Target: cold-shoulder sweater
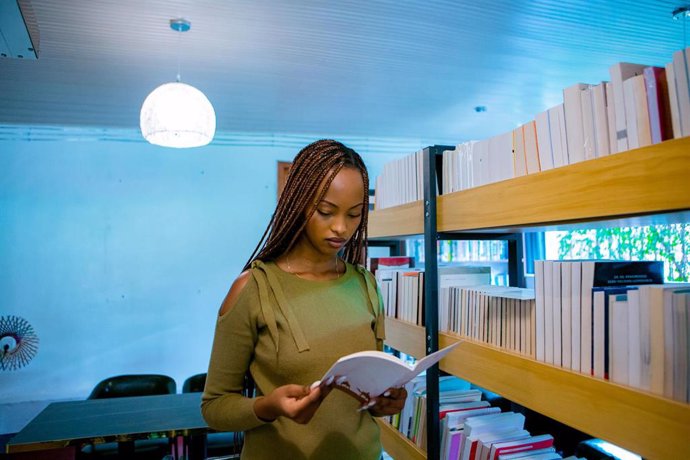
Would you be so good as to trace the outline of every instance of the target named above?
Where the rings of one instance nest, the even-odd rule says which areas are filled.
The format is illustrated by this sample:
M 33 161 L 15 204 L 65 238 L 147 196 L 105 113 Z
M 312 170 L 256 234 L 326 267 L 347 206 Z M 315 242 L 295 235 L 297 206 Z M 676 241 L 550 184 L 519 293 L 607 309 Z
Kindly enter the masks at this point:
M 205 389 L 202 399 L 202 414 L 211 428 L 223 431 L 245 431 L 245 437 L 242 459 L 254 460 L 283 458 L 293 460 L 341 459 L 374 460 L 380 458 L 381 450 L 378 427 L 368 411 L 357 412 L 358 402 L 352 397 L 336 389 L 326 397 L 310 422 L 303 425 L 284 417 L 268 423 L 258 419 L 253 409 L 255 399 L 241 396 L 245 373 L 249 369 L 257 387 L 257 397 L 286 384 L 308 385 L 321 378 L 337 359 L 348 354 L 365 350 L 381 349 L 384 336 L 384 322 L 381 303 L 373 276 L 362 267 L 346 264 L 346 272 L 338 279 L 323 281 L 306 280 L 281 270 L 275 263 L 255 261 L 251 268 L 251 277 L 241 292 L 235 305 L 217 320 Z

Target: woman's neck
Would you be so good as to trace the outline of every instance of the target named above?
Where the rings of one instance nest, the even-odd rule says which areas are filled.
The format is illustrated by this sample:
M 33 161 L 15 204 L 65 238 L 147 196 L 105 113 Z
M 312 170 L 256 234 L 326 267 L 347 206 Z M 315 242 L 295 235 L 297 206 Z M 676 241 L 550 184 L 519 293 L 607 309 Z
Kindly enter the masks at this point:
M 321 255 L 310 254 L 296 247 L 284 254 L 276 260 L 277 265 L 284 271 L 295 275 L 301 278 L 311 280 L 329 280 L 339 278 L 345 271 L 345 264 L 336 254 L 328 257 Z

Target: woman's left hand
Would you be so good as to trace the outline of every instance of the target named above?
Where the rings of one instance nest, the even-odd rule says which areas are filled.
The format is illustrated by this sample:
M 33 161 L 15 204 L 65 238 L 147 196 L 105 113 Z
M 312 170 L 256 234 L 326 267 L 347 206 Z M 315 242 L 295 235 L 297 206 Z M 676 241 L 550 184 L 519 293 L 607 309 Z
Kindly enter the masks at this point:
M 404 406 L 407 395 L 405 388 L 390 388 L 380 396 L 371 399 L 360 406 L 360 410 L 368 409 L 373 416 L 379 417 L 397 414 L 401 411 Z

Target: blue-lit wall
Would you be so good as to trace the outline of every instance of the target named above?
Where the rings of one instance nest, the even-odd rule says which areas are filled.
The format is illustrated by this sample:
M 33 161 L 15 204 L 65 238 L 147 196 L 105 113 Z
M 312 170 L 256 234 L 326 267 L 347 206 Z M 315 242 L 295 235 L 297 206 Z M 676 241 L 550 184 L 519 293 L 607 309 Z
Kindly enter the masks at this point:
M 29 321 L 40 338 L 39 353 L 27 366 L 15 371 L 0 371 L 0 433 L 16 431 L 48 401 L 85 398 L 97 382 L 108 376 L 127 373 L 162 373 L 172 376 L 180 389 L 186 377 L 206 370 L 217 310 L 230 285 L 253 250 L 268 221 L 276 200 L 276 161 L 290 161 L 296 153 L 296 148 L 211 146 L 188 150 L 165 149 L 138 142 L 90 141 L 0 141 L 0 316 L 17 315 Z M 400 155 L 386 154 L 363 154 L 373 179 L 384 163 Z

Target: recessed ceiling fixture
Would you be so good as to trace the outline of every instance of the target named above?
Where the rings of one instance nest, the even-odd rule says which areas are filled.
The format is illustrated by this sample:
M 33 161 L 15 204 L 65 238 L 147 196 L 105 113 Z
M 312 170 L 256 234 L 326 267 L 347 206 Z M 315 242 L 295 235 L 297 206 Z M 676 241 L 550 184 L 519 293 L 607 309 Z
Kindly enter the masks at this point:
M 216 126 L 216 120 L 214 108 L 206 96 L 199 90 L 180 81 L 179 62 L 178 63 L 178 72 L 176 81 L 163 84 L 152 91 L 146 98 L 141 108 L 140 117 L 140 126 L 143 137 L 152 144 L 168 147 L 179 148 L 199 147 L 210 143 L 214 137 Z M 179 33 L 188 31 L 191 27 L 191 23 L 184 19 L 170 19 L 170 28 Z

